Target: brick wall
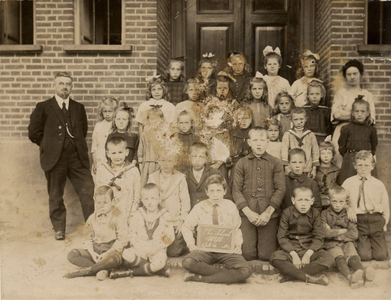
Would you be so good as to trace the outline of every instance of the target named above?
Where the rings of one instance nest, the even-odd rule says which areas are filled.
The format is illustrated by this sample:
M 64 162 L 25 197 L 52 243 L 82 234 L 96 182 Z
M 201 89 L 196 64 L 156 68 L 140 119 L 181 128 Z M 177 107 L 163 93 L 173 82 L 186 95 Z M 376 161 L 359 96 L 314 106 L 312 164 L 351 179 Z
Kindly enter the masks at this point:
M 157 1 L 162 7 L 161 0 L 125 0 L 125 44 L 133 46 L 133 54 L 69 54 L 63 51 L 63 45 L 73 45 L 75 37 L 75 20 L 74 11 L 76 0 L 41 0 L 36 2 L 35 12 L 36 18 L 36 44 L 43 45 L 43 52 L 38 54 L 0 54 L 0 137 L 2 141 L 27 139 L 27 127 L 29 123 L 29 117 L 37 102 L 43 101 L 53 95 L 52 81 L 55 73 L 62 70 L 70 71 L 75 79 L 72 97 L 85 105 L 87 111 L 89 123 L 89 139 L 96 120 L 98 104 L 103 95 L 113 95 L 135 107 L 145 100 L 146 76 L 150 76 L 157 67 L 157 47 L 158 43 L 157 10 Z M 166 35 L 167 29 L 163 29 Z
M 157 4 L 157 18 L 158 36 L 157 69 L 160 74 L 165 74 L 166 69 L 171 57 L 170 53 L 171 43 L 171 0 L 159 0 Z
M 348 61 L 352 59 L 357 59 L 363 63 L 364 67 L 364 74 L 362 78 L 362 88 L 366 89 L 374 95 L 376 111 L 376 126 L 378 134 L 379 142 L 376 152 L 378 178 L 386 185 L 389 195 L 391 195 L 391 157 L 389 154 L 389 146 L 391 142 L 391 61 L 386 59 L 379 54 L 360 54 L 357 50 L 357 45 L 364 45 L 365 21 L 365 1 L 361 0 L 317 0 L 316 7 L 317 14 L 316 19 L 316 48 L 321 57 L 320 68 L 321 79 L 325 81 L 330 102 L 331 103 L 335 90 L 339 88 L 343 83 L 343 78 L 340 72 L 342 66 Z M 391 231 L 391 222 L 388 227 Z
M 364 43 L 365 9 L 365 1 L 359 0 L 346 0 L 342 1 L 338 0 L 317 0 L 317 7 L 316 26 L 317 30 L 316 41 L 317 50 L 321 56 L 320 71 L 321 69 L 321 79 L 325 81 L 330 97 L 332 98 L 334 91 L 342 84 L 343 80 L 340 70 L 343 65 L 351 59 L 357 59 L 364 64 L 364 75 L 362 78 L 362 88 L 366 89 L 374 95 L 377 116 L 376 117 L 376 122 L 380 144 L 391 144 L 391 138 L 391 61 L 385 59 L 380 55 L 372 54 L 370 55 L 357 53 L 357 45 L 361 45 Z

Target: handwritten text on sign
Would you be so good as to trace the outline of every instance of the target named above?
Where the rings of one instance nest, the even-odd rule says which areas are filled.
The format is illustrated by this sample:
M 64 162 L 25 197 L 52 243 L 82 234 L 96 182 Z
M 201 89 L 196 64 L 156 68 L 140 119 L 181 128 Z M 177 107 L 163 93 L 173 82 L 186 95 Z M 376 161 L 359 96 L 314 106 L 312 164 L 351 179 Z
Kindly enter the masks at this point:
M 234 231 L 232 227 L 227 227 L 215 225 L 199 225 L 197 232 L 197 246 L 202 250 L 208 252 L 231 253 L 234 251 L 235 242 L 234 235 Z

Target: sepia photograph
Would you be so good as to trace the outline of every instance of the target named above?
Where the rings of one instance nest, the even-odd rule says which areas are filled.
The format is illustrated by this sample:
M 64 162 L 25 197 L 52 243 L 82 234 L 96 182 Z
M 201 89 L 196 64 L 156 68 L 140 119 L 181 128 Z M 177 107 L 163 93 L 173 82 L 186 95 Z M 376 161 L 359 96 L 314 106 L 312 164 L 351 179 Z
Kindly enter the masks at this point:
M 391 226 L 390 222 L 391 160 L 391 0 L 0 0 L 0 300 L 97 299 L 391 299 Z

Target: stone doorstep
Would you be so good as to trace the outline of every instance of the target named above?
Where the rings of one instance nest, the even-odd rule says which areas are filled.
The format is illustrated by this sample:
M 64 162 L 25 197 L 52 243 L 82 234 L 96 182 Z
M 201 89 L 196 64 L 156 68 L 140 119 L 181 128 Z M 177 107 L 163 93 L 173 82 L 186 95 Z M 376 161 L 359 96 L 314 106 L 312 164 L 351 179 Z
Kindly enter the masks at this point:
M 269 264 L 269 262 L 253 260 L 246 262 L 251 266 L 253 273 L 257 274 L 272 275 L 279 273 L 279 271 Z M 365 267 L 372 267 L 375 269 L 387 269 L 391 268 L 391 261 L 385 260 L 387 261 L 372 261 L 362 262 Z M 182 261 L 185 256 L 179 257 L 169 257 L 167 263 L 168 267 L 182 269 Z M 224 266 L 220 264 L 214 264 L 215 267 L 221 268 Z M 334 266 L 330 271 L 336 272 L 337 271 Z

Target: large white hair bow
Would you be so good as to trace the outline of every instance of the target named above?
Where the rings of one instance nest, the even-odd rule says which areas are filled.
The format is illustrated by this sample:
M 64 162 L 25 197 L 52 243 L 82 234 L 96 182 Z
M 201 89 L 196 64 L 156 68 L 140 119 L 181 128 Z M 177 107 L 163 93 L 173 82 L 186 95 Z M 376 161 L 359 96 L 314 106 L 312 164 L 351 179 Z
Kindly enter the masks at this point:
M 261 72 L 257 71 L 255 75 L 256 78 L 261 78 L 262 80 L 264 76 Z
M 206 53 L 202 55 L 204 58 L 213 58 L 215 55 L 211 53 Z
M 311 52 L 313 51 L 307 50 L 303 53 L 302 57 L 303 55 L 303 59 L 305 59 L 311 56 L 313 56 L 316 60 L 320 60 L 320 56 L 318 54 Z
M 263 51 L 263 56 L 265 56 L 270 53 L 275 53 L 280 56 L 281 56 L 281 52 L 279 48 L 280 47 L 276 47 L 273 51 L 273 48 L 271 46 L 267 46 Z
M 161 77 L 161 75 L 157 75 L 157 72 L 156 69 L 151 77 L 147 77 L 146 80 L 148 82 L 154 79 L 156 79 L 160 77 Z

